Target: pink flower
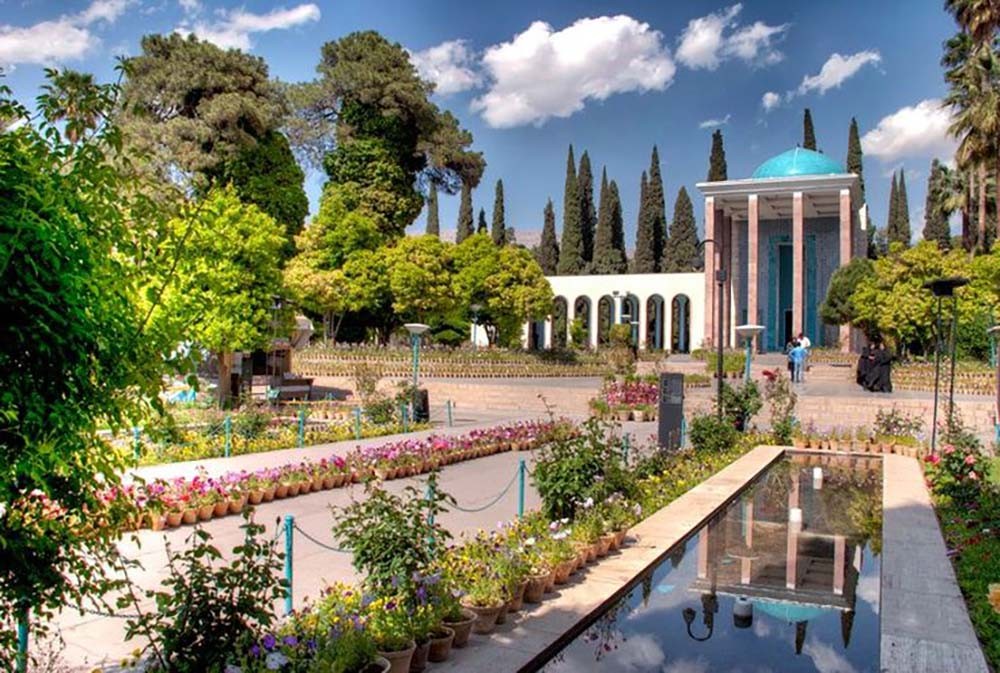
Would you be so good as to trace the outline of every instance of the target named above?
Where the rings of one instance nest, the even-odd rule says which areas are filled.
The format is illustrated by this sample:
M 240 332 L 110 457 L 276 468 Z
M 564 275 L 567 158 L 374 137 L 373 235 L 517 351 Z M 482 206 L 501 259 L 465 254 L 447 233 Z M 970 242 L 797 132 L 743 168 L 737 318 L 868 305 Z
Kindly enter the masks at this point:
M 946 445 L 943 449 L 943 453 L 947 455 L 949 455 L 955 452 L 955 447 L 951 445 Z
M 964 463 L 967 465 L 974 465 L 976 462 L 976 458 L 973 454 L 969 454 L 964 458 Z
M 968 476 L 969 479 L 974 481 L 978 481 L 979 478 L 976 472 L 974 470 L 970 472 Z

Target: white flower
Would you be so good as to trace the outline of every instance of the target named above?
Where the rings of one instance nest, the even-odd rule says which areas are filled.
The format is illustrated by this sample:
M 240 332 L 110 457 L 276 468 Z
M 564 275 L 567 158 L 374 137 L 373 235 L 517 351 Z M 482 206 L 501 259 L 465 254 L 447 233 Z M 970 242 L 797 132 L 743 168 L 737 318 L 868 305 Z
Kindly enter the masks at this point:
M 265 662 L 267 669 L 275 671 L 279 669 L 286 664 L 289 660 L 285 655 L 279 652 L 271 652 L 266 657 Z
M 525 541 L 525 546 L 529 547 L 534 545 L 536 542 L 535 536 L 534 538 L 533 536 L 528 538 Z
M 224 673 L 242 673 L 242 669 L 238 666 L 231 664 L 227 664 L 224 670 Z
M 583 502 L 583 507 L 587 509 L 588 509 L 594 506 L 594 501 L 592 497 L 588 497 L 584 503 Z

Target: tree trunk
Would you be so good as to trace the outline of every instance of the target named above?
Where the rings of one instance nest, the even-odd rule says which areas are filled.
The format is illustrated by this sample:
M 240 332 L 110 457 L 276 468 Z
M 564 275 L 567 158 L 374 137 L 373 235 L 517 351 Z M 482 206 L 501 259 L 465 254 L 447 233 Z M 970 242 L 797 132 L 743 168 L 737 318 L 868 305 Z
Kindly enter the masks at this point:
M 231 397 L 231 379 L 233 355 L 231 352 L 224 352 L 217 355 L 219 367 L 217 393 L 219 406 L 224 408 Z
M 987 182 L 986 178 L 987 170 L 985 162 L 980 162 L 978 169 L 978 184 L 979 196 L 978 211 L 979 215 L 978 228 L 978 236 L 977 247 L 986 253 L 986 223 L 987 201 Z

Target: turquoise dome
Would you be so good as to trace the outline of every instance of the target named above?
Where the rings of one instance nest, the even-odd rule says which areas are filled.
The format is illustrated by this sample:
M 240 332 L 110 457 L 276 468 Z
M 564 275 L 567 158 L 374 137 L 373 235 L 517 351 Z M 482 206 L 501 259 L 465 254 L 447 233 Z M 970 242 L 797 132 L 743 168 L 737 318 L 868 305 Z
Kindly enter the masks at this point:
M 775 156 L 760 164 L 752 174 L 752 179 L 779 178 L 808 175 L 844 174 L 846 172 L 838 162 L 821 153 L 799 147 L 790 150 Z

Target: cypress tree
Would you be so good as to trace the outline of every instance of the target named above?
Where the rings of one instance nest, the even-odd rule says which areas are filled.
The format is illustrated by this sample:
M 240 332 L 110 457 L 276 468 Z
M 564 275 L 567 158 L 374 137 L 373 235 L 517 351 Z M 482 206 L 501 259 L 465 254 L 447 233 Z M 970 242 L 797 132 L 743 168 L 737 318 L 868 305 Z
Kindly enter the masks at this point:
M 536 251 L 536 259 L 545 275 L 556 275 L 559 259 L 559 249 L 555 227 L 555 216 L 552 202 L 549 198 L 544 209 L 544 223 L 540 243 Z
M 931 164 L 930 172 L 928 178 L 925 206 L 925 223 L 923 231 L 923 239 L 930 241 L 935 241 L 941 250 L 948 251 L 951 247 L 951 241 L 950 226 L 948 220 L 948 209 L 946 204 L 947 194 L 947 169 L 935 158 Z
M 581 227 L 580 200 L 577 187 L 576 170 L 572 145 L 570 145 L 568 153 L 564 195 L 564 205 L 562 239 L 560 249 L 558 271 L 559 275 L 577 275 L 583 272 L 585 267 L 583 256 L 583 243 Z
M 616 257 L 618 261 L 614 273 L 625 274 L 628 270 L 628 261 L 625 243 L 624 227 L 621 202 L 619 189 L 615 180 L 611 180 L 609 184 L 610 219 L 613 247 L 617 253 Z
M 897 190 L 896 234 L 897 238 L 891 240 L 897 240 L 902 243 L 905 247 L 909 247 L 911 243 L 911 228 L 907 192 L 905 180 L 905 171 L 901 168 L 899 174 L 899 178 Z
M 679 189 L 676 197 L 669 237 L 670 244 L 665 250 L 661 267 L 663 271 L 673 273 L 694 271 L 696 263 L 698 239 L 693 204 L 684 186 Z
M 438 237 L 440 236 L 440 230 L 437 189 L 435 184 L 431 182 L 427 200 L 427 220 L 426 233 Z
M 473 210 L 471 196 L 471 187 L 468 182 L 463 181 L 460 202 L 456 234 L 456 243 L 461 243 L 467 238 L 473 234 Z
M 632 273 L 652 273 L 656 272 L 659 260 L 655 256 L 655 243 L 656 237 L 655 233 L 653 208 L 650 202 L 650 193 L 651 189 L 648 181 L 646 172 L 644 171 L 641 178 L 640 195 L 640 203 L 637 222 L 636 246 L 632 266 Z
M 817 146 L 816 139 L 810 108 L 805 108 L 803 120 L 803 142 L 802 147 L 810 150 L 817 151 Z
M 863 154 L 860 141 L 860 136 L 856 119 L 852 117 L 849 129 L 849 133 L 846 166 L 848 173 L 853 173 L 858 176 L 861 202 L 866 204 L 865 187 L 863 171 Z M 871 221 L 870 215 L 868 214 L 866 224 L 867 243 L 868 251 L 867 256 L 872 260 L 877 252 L 875 244 L 875 229 Z
M 489 232 L 486 218 L 484 209 L 480 208 L 478 216 L 477 234 L 488 234 Z
M 897 219 L 898 205 L 897 186 L 896 173 L 893 171 L 889 200 L 888 213 L 886 218 L 885 235 L 887 242 L 891 242 L 895 240 L 895 230 Z
M 503 185 L 502 180 L 498 179 L 496 183 L 495 192 L 495 198 L 492 217 L 492 238 L 494 243 L 499 246 L 505 245 L 507 239 L 506 234 L 504 196 Z
M 712 133 L 712 142 L 710 156 L 710 164 L 707 179 L 709 181 L 724 181 L 728 179 L 727 174 L 727 167 L 723 140 L 722 131 L 718 129 Z
M 602 173 L 599 201 L 598 217 L 596 229 L 592 270 L 596 274 L 610 274 L 621 273 L 624 261 L 621 252 L 615 247 L 613 223 L 612 221 L 613 211 L 612 197 L 605 170 Z
M 581 233 L 583 245 L 583 258 L 586 267 L 592 262 L 594 255 L 594 243 L 597 218 L 595 211 L 593 188 L 593 178 L 591 165 L 588 153 L 584 151 L 581 157 L 577 177 L 577 188 L 580 200 L 580 211 Z
M 647 215 L 650 219 L 653 236 L 653 252 L 655 264 L 655 271 L 662 271 L 660 265 L 668 239 L 668 234 L 665 213 L 665 198 L 657 146 L 653 145 L 647 192 L 649 207 Z

